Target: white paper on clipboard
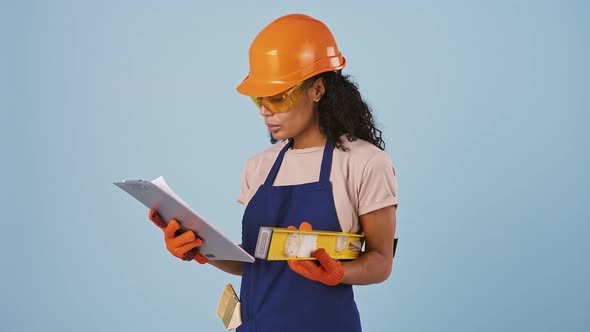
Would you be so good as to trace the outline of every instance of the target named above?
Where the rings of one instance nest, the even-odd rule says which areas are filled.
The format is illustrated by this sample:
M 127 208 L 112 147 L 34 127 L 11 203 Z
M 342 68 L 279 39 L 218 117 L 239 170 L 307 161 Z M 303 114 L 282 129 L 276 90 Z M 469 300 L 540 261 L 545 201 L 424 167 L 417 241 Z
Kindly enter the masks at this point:
M 179 220 L 183 228 L 195 231 L 199 237 L 203 240 L 203 244 L 200 248 L 201 253 L 211 260 L 229 260 L 247 262 L 253 263 L 255 259 L 244 250 L 229 239 L 212 225 L 208 223 L 188 206 L 167 184 L 162 176 L 152 181 L 140 180 L 126 180 L 122 182 L 115 182 L 114 184 L 138 200 L 150 209 L 155 209 L 167 223 L 171 219 Z

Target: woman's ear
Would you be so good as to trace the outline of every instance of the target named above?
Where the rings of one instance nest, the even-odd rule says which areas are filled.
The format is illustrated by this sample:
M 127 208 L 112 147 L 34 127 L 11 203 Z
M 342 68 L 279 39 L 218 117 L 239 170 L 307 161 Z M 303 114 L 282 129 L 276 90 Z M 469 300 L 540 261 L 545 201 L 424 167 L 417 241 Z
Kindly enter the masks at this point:
M 316 79 L 310 89 L 312 93 L 312 100 L 315 102 L 319 102 L 325 92 L 325 82 L 322 76 L 321 78 Z

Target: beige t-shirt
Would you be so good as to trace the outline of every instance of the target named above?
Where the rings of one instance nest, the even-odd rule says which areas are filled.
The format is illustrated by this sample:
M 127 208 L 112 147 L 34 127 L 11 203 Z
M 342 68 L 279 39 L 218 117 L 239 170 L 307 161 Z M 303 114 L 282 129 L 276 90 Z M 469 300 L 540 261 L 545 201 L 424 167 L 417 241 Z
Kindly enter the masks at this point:
M 398 205 L 397 192 L 397 185 L 394 168 L 388 154 L 366 141 L 359 139 L 351 143 L 344 135 L 341 140 L 348 151 L 343 151 L 337 148 L 334 149 L 330 176 L 337 215 L 343 232 L 357 233 L 360 228 L 358 217 L 364 214 L 389 206 Z M 319 181 L 320 169 L 323 152 L 323 147 L 313 147 L 302 149 L 289 149 L 286 153 L 273 185 L 293 185 Z M 255 155 L 247 160 L 242 177 L 241 191 L 237 201 L 246 206 L 258 189 L 264 182 L 280 151 L 287 141 L 275 145 Z

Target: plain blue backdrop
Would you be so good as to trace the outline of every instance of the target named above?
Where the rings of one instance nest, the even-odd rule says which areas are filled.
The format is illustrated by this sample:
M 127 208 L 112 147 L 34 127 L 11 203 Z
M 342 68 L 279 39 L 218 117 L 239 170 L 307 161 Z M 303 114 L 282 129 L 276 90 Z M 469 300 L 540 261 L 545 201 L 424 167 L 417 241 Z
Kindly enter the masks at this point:
M 589 86 L 589 3 L 585 1 L 297 1 L 290 3 L 274 1 L 184 1 L 0 1 L 0 79 L 2 207 L 0 297 L 0 321 L 3 331 L 224 331 L 214 311 L 224 284 L 239 286 L 239 278 L 196 263 L 178 261 L 166 251 L 161 232 L 148 221 L 146 209 L 111 183 L 125 179 L 152 179 L 161 175 L 195 209 L 235 241 L 240 242 L 242 207 L 236 202 L 244 160 L 269 145 L 264 124 L 251 102 L 234 90 L 248 72 L 247 49 L 258 32 L 276 17 L 298 11 L 322 20 L 331 28 L 348 63 L 344 72 L 353 76 L 374 113 L 397 171 L 400 202 L 397 233 L 400 241 L 392 275 L 385 283 L 354 288 L 365 331 L 586 331 L 590 330 L 589 251 Z

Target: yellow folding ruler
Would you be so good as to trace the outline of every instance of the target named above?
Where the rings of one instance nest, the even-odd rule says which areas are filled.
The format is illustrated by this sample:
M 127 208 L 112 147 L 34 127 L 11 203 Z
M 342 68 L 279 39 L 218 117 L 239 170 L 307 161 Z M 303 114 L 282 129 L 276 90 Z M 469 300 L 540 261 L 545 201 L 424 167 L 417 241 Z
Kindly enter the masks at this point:
M 318 248 L 324 248 L 329 255 L 333 258 L 341 260 L 354 259 L 360 255 L 364 242 L 364 235 L 340 232 L 322 231 L 303 231 L 295 229 L 291 229 L 271 227 L 260 227 L 255 253 L 256 258 L 271 260 L 315 260 L 310 254 Z

